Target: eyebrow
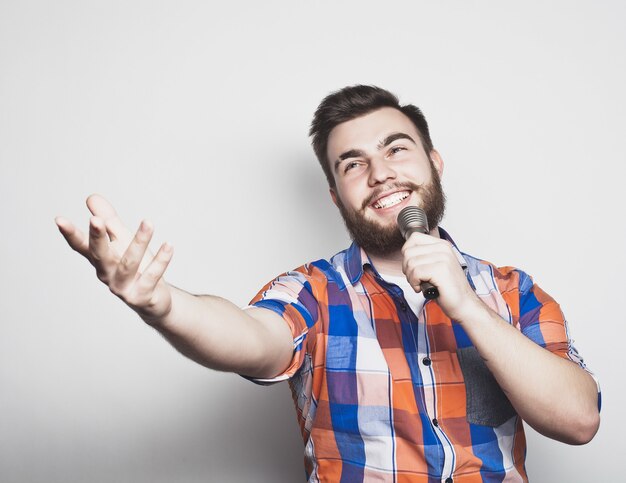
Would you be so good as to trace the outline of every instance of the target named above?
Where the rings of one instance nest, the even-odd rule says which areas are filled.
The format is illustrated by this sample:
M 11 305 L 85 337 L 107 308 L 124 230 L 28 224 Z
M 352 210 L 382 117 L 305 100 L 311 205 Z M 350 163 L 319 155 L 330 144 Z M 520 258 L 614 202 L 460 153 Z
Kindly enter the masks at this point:
M 414 139 L 408 134 L 400 132 L 396 132 L 389 135 L 377 146 L 379 150 L 387 146 L 393 142 L 399 139 L 406 139 L 410 141 L 417 146 L 417 144 Z
M 377 149 L 380 150 L 389 145 L 395 141 L 399 139 L 406 139 L 417 145 L 414 139 L 408 134 L 400 132 L 396 132 L 391 134 L 378 143 Z M 334 162 L 334 169 L 336 173 L 341 162 L 342 161 L 350 158 L 359 157 L 365 157 L 365 152 L 361 150 L 355 149 L 351 149 L 339 155 L 338 159 Z

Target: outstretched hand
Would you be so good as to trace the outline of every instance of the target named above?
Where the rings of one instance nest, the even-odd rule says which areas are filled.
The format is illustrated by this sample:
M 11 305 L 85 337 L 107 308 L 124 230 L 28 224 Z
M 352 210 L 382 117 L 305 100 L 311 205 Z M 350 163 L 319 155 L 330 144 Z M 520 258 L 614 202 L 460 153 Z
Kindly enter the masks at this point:
M 61 217 L 55 219 L 57 226 L 71 248 L 85 257 L 95 268 L 98 279 L 108 286 L 111 291 L 133 309 L 148 323 L 155 322 L 168 314 L 171 308 L 171 294 L 168 286 L 163 279 L 163 275 L 173 255 L 173 248 L 166 243 L 162 244 L 155 256 L 148 251 L 148 246 L 153 234 L 153 226 L 144 219 L 134 236 L 128 228 L 123 224 L 112 205 L 100 195 L 92 195 L 87 198 L 87 207 L 93 215 L 90 220 L 88 236 L 75 227 L 68 219 Z

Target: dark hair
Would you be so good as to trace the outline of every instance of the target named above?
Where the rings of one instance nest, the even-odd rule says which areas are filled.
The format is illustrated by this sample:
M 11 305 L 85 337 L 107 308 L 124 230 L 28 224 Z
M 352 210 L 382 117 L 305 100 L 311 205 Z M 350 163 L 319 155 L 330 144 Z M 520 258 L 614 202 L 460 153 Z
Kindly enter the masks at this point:
M 327 178 L 330 187 L 334 187 L 334 177 L 327 154 L 327 148 L 328 138 L 333 128 L 342 123 L 364 115 L 384 107 L 392 107 L 406 115 L 414 124 L 419 134 L 424 149 L 428 155 L 433 148 L 427 121 L 419 108 L 411 104 L 401 106 L 396 95 L 379 87 L 366 85 L 356 85 L 346 87 L 330 94 L 324 98 L 316 110 L 310 129 L 309 134 L 312 138 L 313 148 Z

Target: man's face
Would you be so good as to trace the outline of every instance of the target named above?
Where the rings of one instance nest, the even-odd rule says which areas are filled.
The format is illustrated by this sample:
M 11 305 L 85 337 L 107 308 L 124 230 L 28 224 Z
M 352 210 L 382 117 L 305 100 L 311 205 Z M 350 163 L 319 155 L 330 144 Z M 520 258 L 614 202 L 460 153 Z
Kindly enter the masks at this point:
M 430 229 L 436 228 L 443 215 L 445 200 L 440 181 L 443 163 L 435 149 L 428 155 L 423 149 L 418 131 L 408 117 L 396 109 L 385 107 L 337 126 L 331 131 L 328 141 L 328 156 L 335 181 L 335 187 L 330 189 L 333 200 L 337 206 L 352 237 L 367 253 L 375 255 L 387 255 L 398 251 L 405 242 L 397 227 L 397 216 L 401 209 L 407 206 L 420 206 L 426 213 Z

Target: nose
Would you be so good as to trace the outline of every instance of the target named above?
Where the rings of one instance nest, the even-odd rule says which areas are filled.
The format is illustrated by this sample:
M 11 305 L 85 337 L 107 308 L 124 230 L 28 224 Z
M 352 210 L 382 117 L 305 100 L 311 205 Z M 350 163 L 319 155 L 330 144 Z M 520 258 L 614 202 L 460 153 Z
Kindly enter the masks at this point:
M 368 179 L 370 186 L 374 186 L 383 183 L 388 180 L 396 178 L 396 172 L 385 159 L 371 159 L 369 167 L 369 179 Z

